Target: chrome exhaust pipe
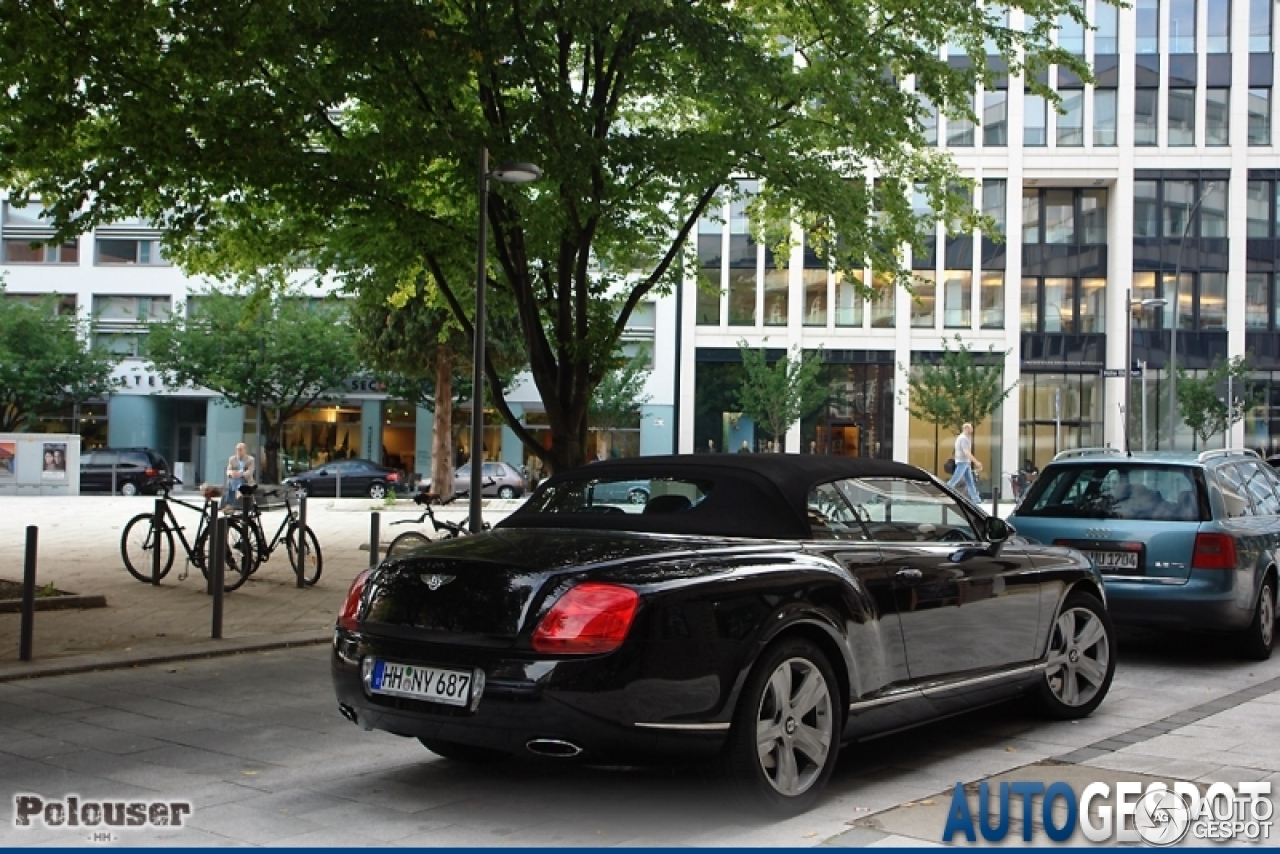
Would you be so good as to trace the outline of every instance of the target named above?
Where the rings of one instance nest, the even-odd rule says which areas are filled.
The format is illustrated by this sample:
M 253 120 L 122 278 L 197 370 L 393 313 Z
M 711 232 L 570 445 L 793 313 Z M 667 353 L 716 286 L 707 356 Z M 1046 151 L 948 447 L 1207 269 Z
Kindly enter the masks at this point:
M 575 757 L 582 753 L 582 748 L 570 742 L 558 739 L 535 738 L 528 741 L 525 747 L 531 752 L 539 756 L 554 758 L 570 758 Z

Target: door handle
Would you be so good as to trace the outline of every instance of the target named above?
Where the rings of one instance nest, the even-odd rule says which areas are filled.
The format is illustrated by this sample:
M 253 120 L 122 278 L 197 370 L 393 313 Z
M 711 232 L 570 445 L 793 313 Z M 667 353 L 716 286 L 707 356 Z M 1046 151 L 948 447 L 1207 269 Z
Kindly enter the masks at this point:
M 906 583 L 914 583 L 923 580 L 923 571 L 913 568 L 905 568 L 895 572 L 895 578 Z

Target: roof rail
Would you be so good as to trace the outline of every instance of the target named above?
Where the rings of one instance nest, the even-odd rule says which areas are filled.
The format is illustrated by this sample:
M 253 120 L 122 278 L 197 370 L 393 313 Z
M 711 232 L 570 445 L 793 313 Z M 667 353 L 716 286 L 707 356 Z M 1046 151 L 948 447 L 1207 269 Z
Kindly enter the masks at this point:
M 1250 456 L 1256 458 L 1261 459 L 1261 455 L 1252 449 L 1242 448 L 1225 448 L 1223 449 L 1213 449 L 1200 452 L 1197 458 L 1199 462 L 1203 462 L 1214 457 L 1239 455 L 1244 456 Z
M 1055 461 L 1080 456 L 1086 456 L 1098 454 L 1124 454 L 1123 449 L 1112 447 L 1094 447 L 1092 448 L 1078 448 L 1061 451 L 1052 458 Z

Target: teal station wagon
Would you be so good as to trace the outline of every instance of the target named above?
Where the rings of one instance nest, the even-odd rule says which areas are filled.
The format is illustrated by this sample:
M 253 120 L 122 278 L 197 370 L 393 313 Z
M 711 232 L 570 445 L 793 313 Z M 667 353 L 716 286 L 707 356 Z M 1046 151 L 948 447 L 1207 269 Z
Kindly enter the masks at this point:
M 1042 472 L 1010 519 L 1020 535 L 1045 543 L 1074 547 L 1087 555 L 1103 575 L 1109 611 L 1116 623 L 1182 629 L 1235 632 L 1242 654 L 1255 659 L 1269 658 L 1273 642 L 1278 568 L 1280 564 L 1280 475 L 1254 452 L 1245 450 L 1212 450 L 1199 453 L 1125 453 L 1116 449 L 1082 449 L 1060 453 Z

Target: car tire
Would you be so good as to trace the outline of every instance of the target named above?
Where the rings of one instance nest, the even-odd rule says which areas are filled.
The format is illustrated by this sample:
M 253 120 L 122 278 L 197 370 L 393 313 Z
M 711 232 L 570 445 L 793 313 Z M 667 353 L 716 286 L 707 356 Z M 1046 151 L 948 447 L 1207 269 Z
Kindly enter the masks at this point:
M 834 768 L 839 751 L 843 710 L 838 683 L 827 657 L 809 640 L 797 636 L 782 639 L 768 647 L 757 661 L 743 689 L 721 760 L 721 770 L 747 808 L 777 817 L 793 816 L 810 809 L 819 798 Z M 760 745 L 772 738 L 773 746 L 763 756 Z
M 516 490 L 510 486 L 501 486 L 498 491 L 498 497 L 502 499 L 514 499 L 516 496 Z
M 1052 627 L 1048 643 L 1047 666 L 1038 689 L 1040 708 L 1048 717 L 1059 720 L 1079 719 L 1090 715 L 1106 696 L 1112 680 L 1117 656 L 1113 628 L 1109 615 L 1101 601 L 1091 594 L 1081 591 L 1074 591 L 1068 595 Z
M 136 484 L 132 482 L 125 482 L 120 487 L 120 494 L 124 496 L 131 497 L 137 496 L 139 494 L 139 490 Z
M 473 764 L 481 764 L 497 762 L 510 758 L 511 753 L 497 749 L 481 747 L 443 740 L 420 737 L 419 741 L 430 751 L 448 760 Z
M 1273 576 L 1268 576 L 1262 585 L 1254 611 L 1254 615 L 1249 627 L 1242 632 L 1239 638 L 1239 654 L 1246 659 L 1261 661 L 1271 658 L 1274 640 L 1275 616 L 1275 582 Z
M 375 482 L 369 486 L 368 494 L 370 498 L 380 500 L 386 497 L 387 493 L 387 489 L 386 485 L 380 482 Z
M 634 488 L 628 494 L 627 499 L 630 504 L 635 505 L 646 505 L 649 499 L 649 493 L 644 490 L 639 488 Z

